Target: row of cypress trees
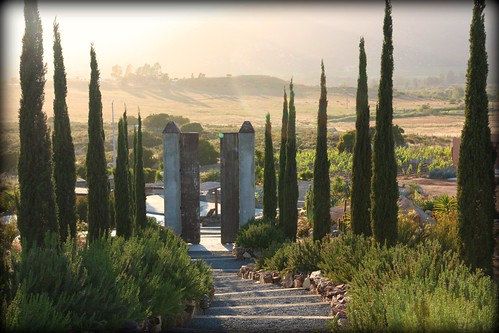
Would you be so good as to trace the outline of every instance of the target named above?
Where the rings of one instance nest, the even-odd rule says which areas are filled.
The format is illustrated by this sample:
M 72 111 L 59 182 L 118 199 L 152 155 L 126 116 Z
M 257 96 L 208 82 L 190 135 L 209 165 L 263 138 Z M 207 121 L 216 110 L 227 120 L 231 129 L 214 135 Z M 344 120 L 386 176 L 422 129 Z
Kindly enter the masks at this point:
M 383 26 L 383 41 L 381 61 L 381 72 L 376 109 L 376 124 L 372 148 L 369 136 L 369 113 L 367 77 L 367 62 L 364 37 L 359 40 L 359 72 L 356 101 L 356 131 L 353 158 L 351 206 L 351 223 L 354 234 L 373 235 L 376 241 L 392 246 L 396 243 L 398 235 L 398 212 L 397 201 L 398 197 L 397 172 L 392 131 L 393 123 L 393 31 L 390 0 L 385 0 L 385 12 Z M 484 10 L 485 0 L 475 0 L 470 31 L 470 57 L 468 63 L 465 103 L 465 116 L 458 168 L 458 229 L 461 242 L 460 255 L 472 268 L 480 268 L 492 275 L 492 256 L 494 245 L 492 226 L 495 212 L 494 201 L 494 166 L 495 154 L 492 146 L 490 129 L 488 121 L 488 100 L 486 89 L 488 68 L 485 44 Z M 296 210 L 297 195 L 296 174 L 296 144 L 294 94 L 291 79 L 289 111 L 285 91 L 284 95 L 279 164 L 278 195 L 280 214 L 280 226 L 289 238 L 295 240 L 297 219 Z M 324 67 L 323 61 L 321 67 L 321 93 L 319 102 L 316 153 L 314 162 L 313 195 L 313 239 L 320 239 L 326 234 L 330 226 L 329 199 L 329 162 L 327 158 L 327 102 Z M 275 189 L 271 186 L 275 181 L 270 121 L 271 116 L 267 115 L 265 138 L 265 169 L 265 173 L 264 196 L 264 216 L 274 218 Z
M 67 83 L 59 29 L 59 25 L 54 21 L 54 130 L 51 141 L 46 116 L 43 110 L 46 67 L 43 62 L 43 31 L 36 1 L 26 1 L 24 6 L 25 32 L 23 37 L 20 70 L 21 96 L 19 114 L 20 152 L 18 168 L 20 191 L 20 198 L 18 210 L 18 227 L 22 238 L 23 248 L 27 250 L 36 245 L 43 246 L 45 233 L 52 232 L 59 233 L 59 237 L 63 242 L 69 237 L 76 238 L 76 197 L 74 189 L 76 177 L 74 147 L 72 139 L 66 98 L 67 94 Z M 89 141 L 86 159 L 88 193 L 88 209 L 89 239 L 92 240 L 102 235 L 108 235 L 111 226 L 109 200 L 109 187 L 104 147 L 105 140 L 102 116 L 102 100 L 99 85 L 99 73 L 95 51 L 92 44 L 90 52 L 91 77 L 89 87 L 89 107 L 88 130 Z M 133 218 L 138 225 L 146 226 L 144 178 L 142 160 L 141 122 L 139 113 L 139 126 L 134 147 L 134 215 L 128 213 L 129 204 L 123 205 L 123 198 L 129 197 L 131 180 L 128 170 L 128 158 L 126 112 L 120 123 L 120 150 L 117 168 L 118 188 L 116 194 L 119 204 L 115 208 L 119 234 L 131 235 L 131 223 L 127 223 L 123 215 Z M 124 188 L 122 174 L 127 178 Z

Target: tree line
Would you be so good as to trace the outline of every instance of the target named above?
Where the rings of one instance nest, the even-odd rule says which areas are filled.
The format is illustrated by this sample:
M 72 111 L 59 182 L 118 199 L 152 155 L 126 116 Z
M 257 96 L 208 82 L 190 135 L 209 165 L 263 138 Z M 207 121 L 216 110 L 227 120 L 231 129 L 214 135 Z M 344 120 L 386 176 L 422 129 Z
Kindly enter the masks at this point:
M 373 237 L 379 243 L 393 246 L 397 243 L 398 223 L 398 189 L 394 134 L 401 134 L 397 126 L 393 126 L 393 26 L 391 14 L 391 0 L 386 0 L 383 27 L 383 40 L 374 133 L 370 133 L 369 123 L 370 113 L 368 99 L 367 61 L 364 37 L 359 38 L 359 72 L 356 99 L 356 128 L 353 142 L 349 146 L 353 149 L 351 204 L 351 224 L 353 233 Z M 462 133 L 457 178 L 458 226 L 460 243 L 459 254 L 474 269 L 481 269 L 488 274 L 492 275 L 492 256 L 494 245 L 492 226 L 495 214 L 494 171 L 495 152 L 492 146 L 490 128 L 488 122 L 488 97 L 486 91 L 486 84 L 488 69 L 485 41 L 484 14 L 485 1 L 475 0 L 470 28 L 470 53 L 466 78 L 465 99 L 465 121 Z M 296 128 L 293 83 L 292 78 L 289 86 L 290 100 L 288 106 L 286 89 L 284 93 L 277 188 L 273 185 L 276 183 L 270 117 L 267 113 L 265 131 L 265 158 L 263 208 L 264 218 L 275 221 L 274 225 L 282 229 L 289 239 L 296 240 L 297 222 Z M 312 207 L 307 207 L 307 215 L 313 220 L 313 240 L 320 240 L 330 231 L 330 190 L 329 161 L 327 157 L 327 94 L 325 82 L 324 64 L 321 63 L 320 95 L 317 122 L 317 136 L 311 199 Z M 280 209 L 276 222 L 276 207 Z
M 36 246 L 43 246 L 46 232 L 56 233 L 60 242 L 76 237 L 75 155 L 66 100 L 67 92 L 67 84 L 59 25 L 55 20 L 53 25 L 54 41 L 54 130 L 51 138 L 46 115 L 43 111 L 46 66 L 43 62 L 43 32 L 37 2 L 25 2 L 24 13 L 26 26 L 22 44 L 20 67 L 21 95 L 19 114 L 20 152 L 18 164 L 20 195 L 18 207 L 18 224 L 23 248 L 27 251 Z M 144 227 L 146 222 L 144 177 L 142 155 L 142 133 L 140 112 L 138 116 L 138 126 L 134 131 L 133 164 L 129 167 L 128 154 L 126 110 L 119 122 L 118 153 L 118 161 L 114 175 L 116 183 L 114 206 L 110 207 L 110 191 L 107 166 L 104 149 L 105 140 L 102 116 L 102 99 L 99 82 L 100 77 L 94 44 L 90 48 L 90 62 L 91 74 L 89 86 L 88 144 L 86 160 L 86 175 L 88 187 L 88 240 L 92 241 L 102 236 L 109 236 L 111 225 L 116 224 L 118 235 L 130 236 L 134 228 Z M 115 214 L 111 214 L 110 209 L 115 210 Z M 110 221 L 112 215 L 116 221 Z

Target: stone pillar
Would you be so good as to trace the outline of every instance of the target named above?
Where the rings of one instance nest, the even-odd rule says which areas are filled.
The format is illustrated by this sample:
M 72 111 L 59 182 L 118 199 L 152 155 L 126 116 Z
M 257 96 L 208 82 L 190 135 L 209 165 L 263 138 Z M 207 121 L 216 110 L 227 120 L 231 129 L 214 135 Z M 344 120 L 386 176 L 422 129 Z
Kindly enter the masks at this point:
M 241 226 L 247 223 L 249 219 L 254 218 L 255 214 L 255 162 L 254 158 L 255 148 L 255 132 L 250 122 L 246 120 L 242 125 L 239 131 L 239 225 Z
M 220 155 L 221 163 L 220 167 L 221 175 L 221 223 L 221 244 L 230 243 L 234 242 L 237 233 L 239 229 L 239 154 L 238 133 L 222 133 L 220 141 Z
M 182 231 L 181 236 L 184 241 L 189 243 L 196 244 L 200 244 L 200 177 L 198 155 L 199 137 L 199 133 L 180 133 L 180 160 L 181 208 L 180 206 Z
M 180 236 L 182 232 L 181 215 L 181 194 L 180 171 L 180 131 L 175 122 L 169 122 L 166 126 L 163 132 L 163 154 L 164 176 L 164 205 L 165 227 L 171 228 L 176 234 Z

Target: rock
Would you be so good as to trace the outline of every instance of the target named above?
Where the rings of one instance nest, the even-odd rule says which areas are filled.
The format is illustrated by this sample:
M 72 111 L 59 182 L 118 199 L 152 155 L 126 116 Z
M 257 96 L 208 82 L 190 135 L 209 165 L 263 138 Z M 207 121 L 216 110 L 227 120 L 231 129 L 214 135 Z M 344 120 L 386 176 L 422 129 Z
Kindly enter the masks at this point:
M 243 254 L 245 251 L 245 249 L 240 247 L 235 247 L 232 252 L 233 254 L 236 258 L 236 260 L 242 260 L 243 258 Z
M 268 272 L 267 272 L 260 274 L 260 277 L 259 282 L 262 283 L 271 283 L 273 282 L 273 278 L 272 273 Z
M 250 271 L 248 275 L 248 279 L 253 280 L 253 279 L 255 272 L 254 271 Z
M 255 272 L 253 276 L 253 280 L 259 281 L 260 277 L 261 274 L 257 272 Z
M 279 276 L 273 276 L 272 279 L 272 283 L 275 284 L 279 284 L 281 281 L 281 277 Z
M 303 282 L 302 287 L 308 290 L 310 290 L 311 282 L 309 277 L 306 277 Z
M 344 318 L 340 318 L 339 320 L 338 318 L 338 325 L 343 328 L 344 328 L 348 327 L 349 323 L 348 324 L 348 319 Z
M 282 286 L 285 288 L 291 288 L 293 285 L 294 280 L 293 279 L 293 275 L 291 271 L 288 271 L 285 276 L 283 281 L 282 282 Z
M 250 271 L 249 270 L 245 272 L 242 277 L 245 279 L 249 279 L 249 275 Z
M 244 259 L 248 259 L 252 258 L 251 254 L 249 252 L 245 251 L 242 256 Z
M 238 277 L 243 277 L 245 273 L 249 271 L 248 267 L 246 265 L 242 265 L 244 266 L 241 266 L 239 272 L 237 274 Z
M 322 270 L 317 270 L 319 271 L 313 271 L 310 275 L 310 279 L 314 280 L 314 282 L 317 278 L 321 278 L 323 277 L 321 271 Z
M 295 278 L 293 283 L 293 287 L 296 288 L 301 288 L 303 284 L 304 283 L 300 280 L 302 279 L 296 278 Z

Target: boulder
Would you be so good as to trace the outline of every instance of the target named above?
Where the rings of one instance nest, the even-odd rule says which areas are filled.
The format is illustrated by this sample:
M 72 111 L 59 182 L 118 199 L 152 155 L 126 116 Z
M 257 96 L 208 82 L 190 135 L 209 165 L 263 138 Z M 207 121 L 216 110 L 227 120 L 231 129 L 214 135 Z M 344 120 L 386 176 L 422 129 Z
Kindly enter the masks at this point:
M 247 251 L 245 251 L 242 255 L 243 258 L 246 259 L 251 259 L 252 257 L 252 255 Z
M 303 282 L 302 287 L 308 290 L 310 290 L 311 282 L 309 277 L 306 277 Z
M 314 282 L 317 278 L 321 278 L 323 277 L 322 274 L 321 270 L 317 270 L 319 271 L 313 271 L 310 275 L 310 279 L 314 280 Z
M 294 280 L 293 277 L 293 273 L 290 271 L 288 271 L 285 275 L 284 280 L 282 282 L 282 286 L 285 288 L 289 288 L 293 287 Z

